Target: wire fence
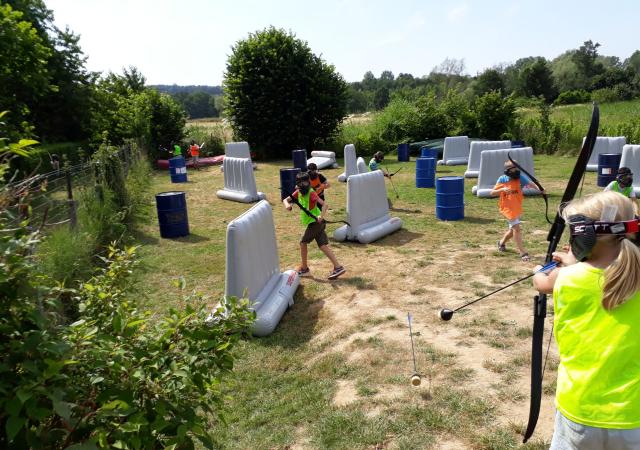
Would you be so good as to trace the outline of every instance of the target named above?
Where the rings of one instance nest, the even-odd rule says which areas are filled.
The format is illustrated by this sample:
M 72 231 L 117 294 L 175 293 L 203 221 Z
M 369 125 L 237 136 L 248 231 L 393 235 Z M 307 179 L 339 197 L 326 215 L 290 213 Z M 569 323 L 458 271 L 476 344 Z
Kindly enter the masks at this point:
M 77 226 L 77 213 L 81 191 L 95 188 L 98 184 L 100 161 L 93 159 L 74 165 L 68 165 L 50 172 L 36 175 L 22 180 L 5 185 L 2 189 L 6 195 L 0 209 L 5 219 L 5 231 L 10 231 L 24 221 L 28 221 L 30 227 L 46 230 L 56 226 L 67 224 L 74 230 Z M 131 146 L 125 146 L 118 149 L 118 156 L 122 162 L 123 171 L 126 178 L 132 160 L 135 156 Z M 94 192 L 96 196 L 100 195 L 100 190 L 96 188 Z

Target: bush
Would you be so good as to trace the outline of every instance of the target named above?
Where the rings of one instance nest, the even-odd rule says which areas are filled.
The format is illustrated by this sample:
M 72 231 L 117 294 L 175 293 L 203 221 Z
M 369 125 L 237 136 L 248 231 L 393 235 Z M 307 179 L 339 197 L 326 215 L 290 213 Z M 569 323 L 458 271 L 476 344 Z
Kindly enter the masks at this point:
M 0 447 L 10 449 L 35 448 L 127 448 L 131 449 L 192 448 L 197 439 L 207 448 L 213 448 L 211 419 L 221 418 L 221 380 L 233 370 L 234 347 L 254 318 L 245 301 L 230 299 L 209 318 L 205 300 L 195 295 L 187 296 L 184 310 L 172 310 L 160 320 L 137 310 L 134 301 L 128 296 L 129 277 L 134 265 L 134 249 L 121 251 L 111 248 L 105 260 L 106 266 L 89 281 L 70 291 L 79 313 L 77 320 L 69 324 L 61 313 L 60 288 L 51 286 L 45 278 L 33 276 L 36 269 L 30 256 L 40 236 L 21 227 L 12 235 L 0 234 L 0 305 L 4 312 L 0 319 L 0 439 Z
M 591 101 L 591 94 L 584 90 L 572 90 L 563 92 L 558 96 L 554 102 L 554 105 L 567 105 L 572 104 L 587 103 Z
M 348 97 L 346 83 L 333 67 L 311 52 L 307 44 L 284 30 L 270 28 L 250 35 L 246 40 L 237 41 L 227 62 L 224 84 L 226 115 L 231 121 L 236 137 L 248 141 L 252 148 L 268 157 L 290 157 L 291 150 L 298 148 L 311 148 L 332 136 L 345 116 Z
M 479 135 L 483 138 L 492 140 L 496 140 L 504 138 L 509 138 L 508 132 L 511 128 L 515 119 L 515 105 L 512 99 L 508 98 L 503 98 L 500 93 L 496 91 L 492 91 L 476 99 L 475 106 Z
M 591 94 L 591 99 L 598 103 L 608 103 L 613 102 L 620 101 L 619 94 L 615 89 L 611 88 L 601 88 L 603 89 L 594 90 Z
M 186 142 L 189 142 L 194 139 L 198 145 L 205 144 L 201 151 L 201 156 L 214 156 L 224 154 L 225 150 L 225 139 L 222 122 L 220 126 L 208 127 L 195 124 L 188 125 L 185 131 L 185 136 Z

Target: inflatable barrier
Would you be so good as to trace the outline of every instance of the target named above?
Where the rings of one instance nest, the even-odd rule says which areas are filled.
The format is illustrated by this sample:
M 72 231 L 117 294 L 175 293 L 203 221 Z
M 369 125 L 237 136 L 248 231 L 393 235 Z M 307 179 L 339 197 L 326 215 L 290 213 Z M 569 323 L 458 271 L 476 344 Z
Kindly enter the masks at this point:
M 347 179 L 347 212 L 349 225 L 345 225 L 335 230 L 334 238 L 339 241 L 350 240 L 362 243 L 370 243 L 395 231 L 402 227 L 402 222 L 399 218 L 389 217 L 389 211 L 385 181 L 381 170 L 353 175 Z
M 336 161 L 335 152 L 325 151 L 311 151 L 311 158 L 307 158 L 307 165 L 311 163 L 315 163 L 319 170 L 330 168 L 338 168 L 339 166 Z
M 586 170 L 589 171 L 598 171 L 598 158 L 601 153 L 622 153 L 624 145 L 626 144 L 626 137 L 604 137 L 598 136 L 594 147 L 588 162 Z M 584 137 L 583 139 L 583 145 L 584 143 Z
M 219 165 L 222 164 L 225 156 L 220 154 L 219 156 L 209 157 L 204 157 L 200 158 L 198 164 L 200 167 L 205 166 Z M 169 160 L 156 160 L 156 168 L 167 170 L 170 165 Z M 186 168 L 192 168 L 194 167 L 192 158 L 186 161 Z
M 362 158 L 356 158 L 356 150 L 354 144 L 347 144 L 344 148 L 345 171 L 338 176 L 338 181 L 342 182 L 346 182 L 349 176 L 360 173 L 364 173 L 368 172 L 368 167 Z M 362 167 L 360 164 L 360 160 L 362 160 Z
M 224 189 L 217 191 L 217 196 L 223 199 L 246 203 L 254 202 L 265 198 L 265 194 L 257 191 L 253 167 L 251 160 L 247 158 L 227 157 L 225 159 L 224 182 Z
M 620 163 L 620 167 L 626 167 L 630 169 L 633 174 L 633 181 L 632 185 L 636 196 L 640 197 L 640 145 L 630 145 L 628 144 L 623 146 L 622 155 Z
M 444 141 L 443 159 L 437 162 L 438 165 L 464 165 L 468 164 L 470 147 L 469 149 L 469 138 L 466 136 L 457 136 L 453 137 L 446 137 Z
M 464 178 L 477 178 L 479 173 L 481 153 L 486 150 L 505 149 L 511 148 L 511 141 L 472 141 L 470 144 L 470 149 L 468 165 L 466 172 L 464 174 Z
M 267 201 L 263 200 L 229 223 L 227 227 L 226 248 L 225 297 L 235 296 L 239 298 L 247 295 L 257 316 L 252 329 L 253 334 L 257 336 L 267 336 L 273 332 L 288 307 L 293 305 L 293 297 L 300 281 L 298 274 L 294 269 L 280 273 L 279 260 L 272 211 L 271 207 Z
M 508 153 L 520 165 L 531 174 L 535 176 L 534 170 L 533 151 L 532 147 L 525 147 L 523 148 L 518 148 L 494 150 L 486 150 L 481 153 L 480 169 L 478 179 L 478 184 L 472 188 L 472 193 L 480 197 L 491 197 L 490 192 L 495 186 L 497 180 L 504 172 L 504 164 L 508 159 Z M 537 189 L 525 188 L 523 191 L 524 195 L 539 195 L 540 193 Z

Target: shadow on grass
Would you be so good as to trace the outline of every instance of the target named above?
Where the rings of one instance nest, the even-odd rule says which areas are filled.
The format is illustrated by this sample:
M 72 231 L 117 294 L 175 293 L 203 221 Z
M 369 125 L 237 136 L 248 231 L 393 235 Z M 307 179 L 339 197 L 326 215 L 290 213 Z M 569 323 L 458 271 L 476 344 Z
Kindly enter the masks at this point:
M 294 305 L 287 310 L 284 315 L 274 333 L 267 337 L 261 338 L 259 342 L 263 345 L 269 347 L 297 348 L 305 344 L 313 337 L 319 315 L 323 308 L 325 303 L 323 299 L 309 298 L 305 295 L 305 287 L 302 283 L 296 292 L 294 299 Z M 321 282 L 327 280 L 316 280 Z
M 463 220 L 463 221 L 467 223 L 478 224 L 492 224 L 498 222 L 496 221 L 498 220 L 494 219 L 485 218 L 481 217 L 465 216 Z

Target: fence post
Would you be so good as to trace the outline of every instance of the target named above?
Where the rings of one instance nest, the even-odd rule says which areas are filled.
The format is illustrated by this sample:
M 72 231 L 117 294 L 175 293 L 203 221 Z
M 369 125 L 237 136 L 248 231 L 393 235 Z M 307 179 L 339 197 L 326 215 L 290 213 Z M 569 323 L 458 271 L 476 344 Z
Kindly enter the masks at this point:
M 77 223 L 76 204 L 73 198 L 72 183 L 71 172 L 66 168 L 65 173 L 67 189 L 67 198 L 68 196 L 67 202 L 69 209 L 69 217 L 71 228 L 74 229 L 77 227 Z

